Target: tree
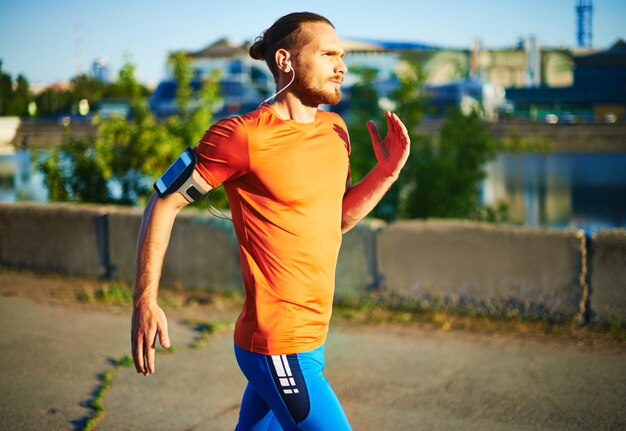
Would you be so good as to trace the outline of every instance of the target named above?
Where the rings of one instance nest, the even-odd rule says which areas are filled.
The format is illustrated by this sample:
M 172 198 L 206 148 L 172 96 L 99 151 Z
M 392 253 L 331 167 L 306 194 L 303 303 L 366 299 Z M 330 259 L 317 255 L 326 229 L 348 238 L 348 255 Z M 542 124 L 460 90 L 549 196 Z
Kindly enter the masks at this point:
M 37 105 L 37 117 L 52 117 L 59 114 L 71 112 L 74 101 L 74 97 L 72 91 L 68 90 L 61 90 L 53 88 L 47 88 L 35 97 L 35 102 Z
M 9 105 L 11 101 L 13 93 L 13 83 L 12 79 L 10 75 L 2 71 L 2 63 L 0 60 L 0 115 L 8 115 Z
M 201 108 L 194 111 L 182 105 L 184 114 L 170 119 L 160 124 L 149 109 L 142 85 L 136 79 L 134 66 L 127 62 L 120 71 L 115 87 L 122 89 L 129 97 L 133 121 L 121 117 L 97 118 L 98 128 L 95 136 L 80 139 L 67 136 L 59 150 L 40 160 L 38 165 L 44 176 L 44 180 L 51 200 L 67 200 L 104 203 L 135 204 L 146 200 L 152 193 L 151 184 L 185 148 L 201 136 L 200 127 L 207 128 L 211 120 L 211 113 L 218 101 L 218 82 L 211 79 L 206 82 L 201 97 Z M 188 60 L 181 57 L 181 68 L 191 68 Z
M 371 144 L 371 139 L 365 123 L 371 119 L 377 120 L 384 117 L 383 112 L 379 105 L 379 95 L 375 86 L 378 73 L 375 69 L 367 67 L 353 67 L 350 72 L 359 77 L 359 81 L 350 88 L 350 107 L 346 119 L 351 137 L 351 144 L 350 164 L 352 181 L 356 183 L 368 173 L 374 166 L 376 162 Z M 378 120 L 377 125 L 382 126 Z
M 9 115 L 13 115 L 22 117 L 28 115 L 28 106 L 31 98 L 28 80 L 21 74 L 19 74 L 16 81 L 16 85 L 12 95 L 12 99 L 9 104 Z
M 414 164 L 415 156 L 414 150 L 424 138 L 418 134 L 418 129 L 427 110 L 427 96 L 423 91 L 423 86 L 426 80 L 426 75 L 419 62 L 415 60 L 406 59 L 402 70 L 397 75 L 398 86 L 391 92 L 390 97 L 396 113 L 403 121 L 408 131 L 412 141 L 411 148 L 412 153 L 407 161 L 408 168 L 402 174 L 381 201 L 377 215 L 386 220 L 392 220 L 403 216 L 401 211 L 402 201 L 407 198 L 406 190 L 410 188 L 413 180 L 411 165 Z
M 32 99 L 28 81 L 24 75 L 19 74 L 14 84 L 11 75 L 2 71 L 2 62 L 0 59 L 0 115 L 15 116 L 24 116 L 28 115 L 28 107 L 29 103 Z
M 378 124 L 380 136 L 386 136 L 386 122 L 380 96 L 375 85 L 379 74 L 375 69 L 367 67 L 353 67 L 350 72 L 359 76 L 359 82 L 353 85 L 351 89 L 350 106 L 349 111 L 346 117 L 351 136 L 351 146 L 350 165 L 353 184 L 357 182 L 365 176 L 376 164 L 376 159 L 371 144 L 371 137 L 366 126 L 367 120 L 373 120 Z M 395 184 L 373 210 L 373 216 L 389 221 L 397 217 L 399 189 L 399 184 Z M 407 89 L 400 78 L 398 92 Z
M 506 208 L 501 207 L 490 211 L 479 204 L 479 186 L 485 175 L 484 165 L 497 154 L 497 143 L 489 136 L 487 126 L 481 119 L 476 110 L 466 115 L 456 108 L 449 110 L 443 126 L 437 139 L 421 137 L 412 143 L 412 153 L 405 172 L 406 180 L 405 195 L 400 209 L 402 218 L 426 218 L 433 217 L 442 218 L 485 219 L 493 221 L 499 221 L 506 218 Z
M 419 58 L 406 57 L 396 77 L 398 85 L 390 94 L 391 105 L 408 129 L 411 139 L 411 153 L 402 174 L 375 209 L 374 215 L 383 219 L 440 217 L 502 221 L 508 219 L 508 207 L 501 205 L 494 209 L 479 204 L 479 188 L 484 175 L 484 165 L 496 155 L 498 144 L 490 138 L 486 124 L 481 119 L 478 111 L 466 115 L 457 109 L 450 109 L 440 133 L 432 135 L 419 134 L 418 129 L 425 114 L 429 112 L 428 97 L 423 88 L 427 78 Z M 373 106 L 371 99 L 362 98 L 368 105 Z

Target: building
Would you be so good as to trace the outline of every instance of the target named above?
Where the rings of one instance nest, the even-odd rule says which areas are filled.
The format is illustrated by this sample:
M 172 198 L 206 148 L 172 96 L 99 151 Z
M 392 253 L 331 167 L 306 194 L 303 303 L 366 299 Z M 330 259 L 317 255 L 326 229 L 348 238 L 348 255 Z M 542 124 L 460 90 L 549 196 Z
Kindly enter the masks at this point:
M 377 70 L 375 85 L 381 98 L 385 99 L 397 85 L 397 74 L 401 73 L 406 62 L 418 63 L 425 73 L 425 85 L 434 114 L 441 117 L 450 106 L 466 109 L 479 105 L 483 108 L 486 118 L 496 121 L 499 113 L 510 106 L 505 99 L 505 89 L 523 88 L 564 87 L 571 86 L 573 82 L 573 64 L 571 51 L 561 48 L 543 48 L 535 37 L 527 37 L 511 48 L 485 49 L 477 39 L 469 49 L 455 49 L 420 43 L 391 41 L 344 39 L 345 61 L 349 69 L 359 67 L 367 67 Z M 217 116 L 229 115 L 247 111 L 254 108 L 275 91 L 274 79 L 264 62 L 251 59 L 248 55 L 249 43 L 238 44 L 226 39 L 221 39 L 201 50 L 188 53 L 193 62 L 195 80 L 193 86 L 198 89 L 202 80 L 217 70 L 221 72 L 220 83 L 224 103 Z M 158 85 L 150 101 L 153 110 L 160 116 L 172 115 L 177 111 L 174 102 L 176 87 L 170 72 L 168 77 Z M 332 109 L 341 110 L 349 109 L 350 87 L 358 81 L 358 75 L 348 73 L 344 82 L 345 98 L 341 106 Z
M 107 83 L 111 82 L 111 76 L 110 63 L 108 57 L 99 57 L 92 63 L 91 70 L 91 76 L 103 83 Z
M 222 104 L 214 114 L 218 118 L 250 111 L 255 108 L 274 91 L 274 80 L 269 70 L 264 63 L 254 60 L 248 56 L 248 44 L 237 44 L 227 39 L 221 39 L 201 50 L 187 53 L 192 61 L 194 78 L 191 85 L 195 93 L 201 89 L 204 80 L 212 76 L 216 70 L 219 74 L 219 83 L 222 99 Z M 175 97 L 177 88 L 172 73 L 168 70 L 168 77 L 158 84 L 149 101 L 152 110 L 158 117 L 165 117 L 176 113 Z
M 607 122 L 624 121 L 626 113 L 626 42 L 619 40 L 610 49 L 598 51 L 585 50 L 572 54 L 572 65 L 573 83 L 569 86 L 558 88 L 545 85 L 535 88 L 507 88 L 506 96 L 514 105 L 516 115 L 527 117 L 534 120 L 552 122 L 565 122 L 596 121 Z

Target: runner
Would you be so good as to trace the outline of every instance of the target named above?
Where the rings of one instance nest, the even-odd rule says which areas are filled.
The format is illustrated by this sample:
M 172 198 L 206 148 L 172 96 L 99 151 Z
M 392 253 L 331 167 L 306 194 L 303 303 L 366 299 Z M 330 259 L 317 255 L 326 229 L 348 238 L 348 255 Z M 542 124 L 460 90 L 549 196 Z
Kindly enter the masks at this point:
M 234 332 L 235 355 L 248 384 L 243 397 L 237 430 L 349 430 L 350 426 L 342 407 L 324 376 L 324 346 L 331 314 L 336 264 L 342 236 L 373 209 L 396 179 L 408 156 L 410 139 L 405 126 L 395 114 L 386 112 L 388 133 L 383 140 L 372 120 L 367 123 L 377 164 L 357 185 L 351 185 L 349 165 L 350 143 L 346 125 L 339 115 L 318 109 L 320 104 L 335 105 L 341 100 L 340 87 L 347 69 L 343 61 L 344 51 L 332 23 L 320 15 L 301 11 L 281 17 L 256 40 L 250 50 L 252 58 L 266 61 L 276 81 L 278 92 L 252 113 L 220 120 L 206 132 L 195 148 L 184 153 L 156 183 L 157 193 L 151 198 L 145 211 L 138 241 L 137 268 L 132 325 L 132 351 L 137 372 L 147 375 L 155 372 L 156 335 L 165 349 L 170 345 L 165 314 L 157 304 L 157 293 L 163 260 L 176 214 L 188 203 L 200 198 L 213 188 L 223 185 L 228 197 L 238 241 L 246 297 Z

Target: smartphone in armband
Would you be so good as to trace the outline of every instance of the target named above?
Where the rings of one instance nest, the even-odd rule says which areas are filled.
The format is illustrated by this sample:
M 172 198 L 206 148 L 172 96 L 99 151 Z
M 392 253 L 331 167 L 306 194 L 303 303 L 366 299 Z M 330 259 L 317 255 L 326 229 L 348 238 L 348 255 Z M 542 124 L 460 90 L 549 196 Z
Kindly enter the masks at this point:
M 172 164 L 161 176 L 154 184 L 154 188 L 159 196 L 162 198 L 174 192 L 182 194 L 189 203 L 193 202 L 203 197 L 208 191 L 203 189 L 193 178 L 193 174 L 197 161 L 197 155 L 191 148 L 187 148 Z

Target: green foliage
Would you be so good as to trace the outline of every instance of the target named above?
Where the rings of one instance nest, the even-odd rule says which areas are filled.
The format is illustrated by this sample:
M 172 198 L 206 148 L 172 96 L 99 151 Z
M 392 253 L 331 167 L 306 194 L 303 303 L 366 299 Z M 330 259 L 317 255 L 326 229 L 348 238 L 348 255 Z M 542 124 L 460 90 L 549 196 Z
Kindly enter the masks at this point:
M 390 104 L 405 124 L 411 137 L 411 154 L 399 179 L 375 208 L 373 215 L 388 221 L 397 218 L 422 218 L 435 217 L 472 219 L 499 222 L 508 220 L 508 207 L 503 204 L 490 208 L 479 204 L 479 187 L 484 175 L 484 165 L 496 155 L 498 144 L 490 138 L 487 127 L 476 111 L 466 115 L 456 109 L 450 111 L 440 132 L 432 137 L 416 133 L 427 110 L 427 96 L 422 90 L 426 77 L 417 59 L 407 59 L 402 70 L 397 77 L 399 85 L 390 95 Z M 367 119 L 373 119 L 379 123 L 381 137 L 386 135 L 386 127 L 377 120 L 384 117 L 374 85 L 377 77 L 374 69 L 360 68 L 350 72 L 360 75 L 360 82 L 353 87 L 350 113 L 347 119 L 351 134 L 352 147 L 351 162 L 352 175 L 355 183 L 374 167 L 376 160 L 370 144 L 371 139 L 365 125 Z
M 423 136 L 413 139 L 410 159 L 403 175 L 406 175 L 404 197 L 400 210 L 403 217 L 410 218 L 423 218 L 434 217 L 443 218 L 482 219 L 494 221 L 505 219 L 507 211 L 505 207 L 494 210 L 483 209 L 478 203 L 480 183 L 485 175 L 483 167 L 487 162 L 495 157 L 497 149 L 497 143 L 489 137 L 487 125 L 480 119 L 478 112 L 474 111 L 466 115 L 457 109 L 450 109 L 439 135 L 435 138 Z
M 2 62 L 0 59 L 0 116 L 24 116 L 28 115 L 28 105 L 32 98 L 30 94 L 29 84 L 26 78 L 20 73 L 15 82 L 10 75 L 2 71 Z
M 129 73 L 134 73 L 132 66 L 127 63 L 120 72 L 120 79 L 112 83 L 106 83 L 86 74 L 81 74 L 71 79 L 71 89 L 48 88 L 34 97 L 37 107 L 37 117 L 55 117 L 64 114 L 77 114 L 79 100 L 86 99 L 93 110 L 103 99 L 134 100 L 147 97 L 149 93 L 147 88 L 139 83 L 129 86 Z
M 398 74 L 399 86 L 391 93 L 391 97 L 396 107 L 395 112 L 402 120 L 410 132 L 414 132 L 419 126 L 427 110 L 427 97 L 422 88 L 426 81 L 426 74 L 417 62 L 407 62 L 404 71 Z
M 370 171 L 376 164 L 376 159 L 371 144 L 371 139 L 365 123 L 371 119 L 377 123 L 381 136 L 385 136 L 387 132 L 384 117 L 384 111 L 379 102 L 380 97 L 374 86 L 377 76 L 376 70 L 369 68 L 363 67 L 351 69 L 351 73 L 359 75 L 361 81 L 353 86 L 352 93 L 350 114 L 347 118 L 347 123 L 350 130 L 352 146 L 351 161 L 352 179 L 355 184 Z M 399 87 L 390 94 L 391 99 L 387 103 L 394 106 L 394 110 L 404 122 L 411 136 L 417 128 L 425 112 L 425 97 L 420 90 L 424 81 L 424 74 L 415 62 L 409 62 L 403 72 L 398 75 Z M 404 183 L 404 172 L 400 179 L 387 193 L 373 211 L 374 216 L 389 221 L 397 218 L 401 193 Z
M 96 136 L 84 138 L 71 138 L 68 133 L 58 151 L 53 151 L 39 160 L 38 166 L 44 177 L 51 201 L 73 201 L 124 204 L 134 204 L 144 202 L 152 193 L 151 184 L 187 146 L 193 146 L 212 121 L 211 114 L 219 98 L 219 90 L 216 77 L 207 80 L 199 97 L 197 108 L 192 108 L 194 100 L 185 89 L 178 99 L 182 113 L 163 122 L 158 121 L 149 109 L 143 86 L 136 79 L 134 66 L 128 62 L 120 71 L 115 87 L 129 96 L 133 121 L 121 117 L 102 118 L 96 117 L 94 121 L 98 126 Z M 187 58 L 181 55 L 173 55 L 179 88 L 188 89 L 191 66 Z
M 55 150 L 51 150 L 48 156 L 38 161 L 38 165 L 37 166 L 43 175 L 43 182 L 48 192 L 49 200 L 54 201 L 69 201 L 69 194 L 65 184 L 65 179 L 67 178 L 66 167 L 61 164 L 61 153 Z
M 78 100 L 75 100 L 72 90 L 63 90 L 52 88 L 48 88 L 35 96 L 35 102 L 37 105 L 37 113 L 38 117 L 51 117 L 63 113 L 72 113 L 73 107 L 77 106 Z
M 350 70 L 351 74 L 359 76 L 360 81 L 352 86 L 351 93 L 350 110 L 346 120 L 350 132 L 352 145 L 351 146 L 350 165 L 353 184 L 357 182 L 365 176 L 375 165 L 376 161 L 371 144 L 371 138 L 365 123 L 371 119 L 377 122 L 378 126 L 383 126 L 380 122 L 380 118 L 384 118 L 384 114 L 378 103 L 379 96 L 374 86 L 377 76 L 377 70 L 365 67 L 358 68 L 356 67 Z
M 404 70 L 397 75 L 399 86 L 390 94 L 392 103 L 395 107 L 394 111 L 404 123 L 412 140 L 417 136 L 417 130 L 427 110 L 427 97 L 422 89 L 426 79 L 426 74 L 416 61 L 406 61 Z M 375 215 L 388 221 L 395 219 L 401 216 L 400 208 L 403 200 L 406 196 L 405 191 L 412 178 L 403 174 L 390 189 L 380 202 L 376 209 Z M 411 163 L 410 159 L 407 164 Z

